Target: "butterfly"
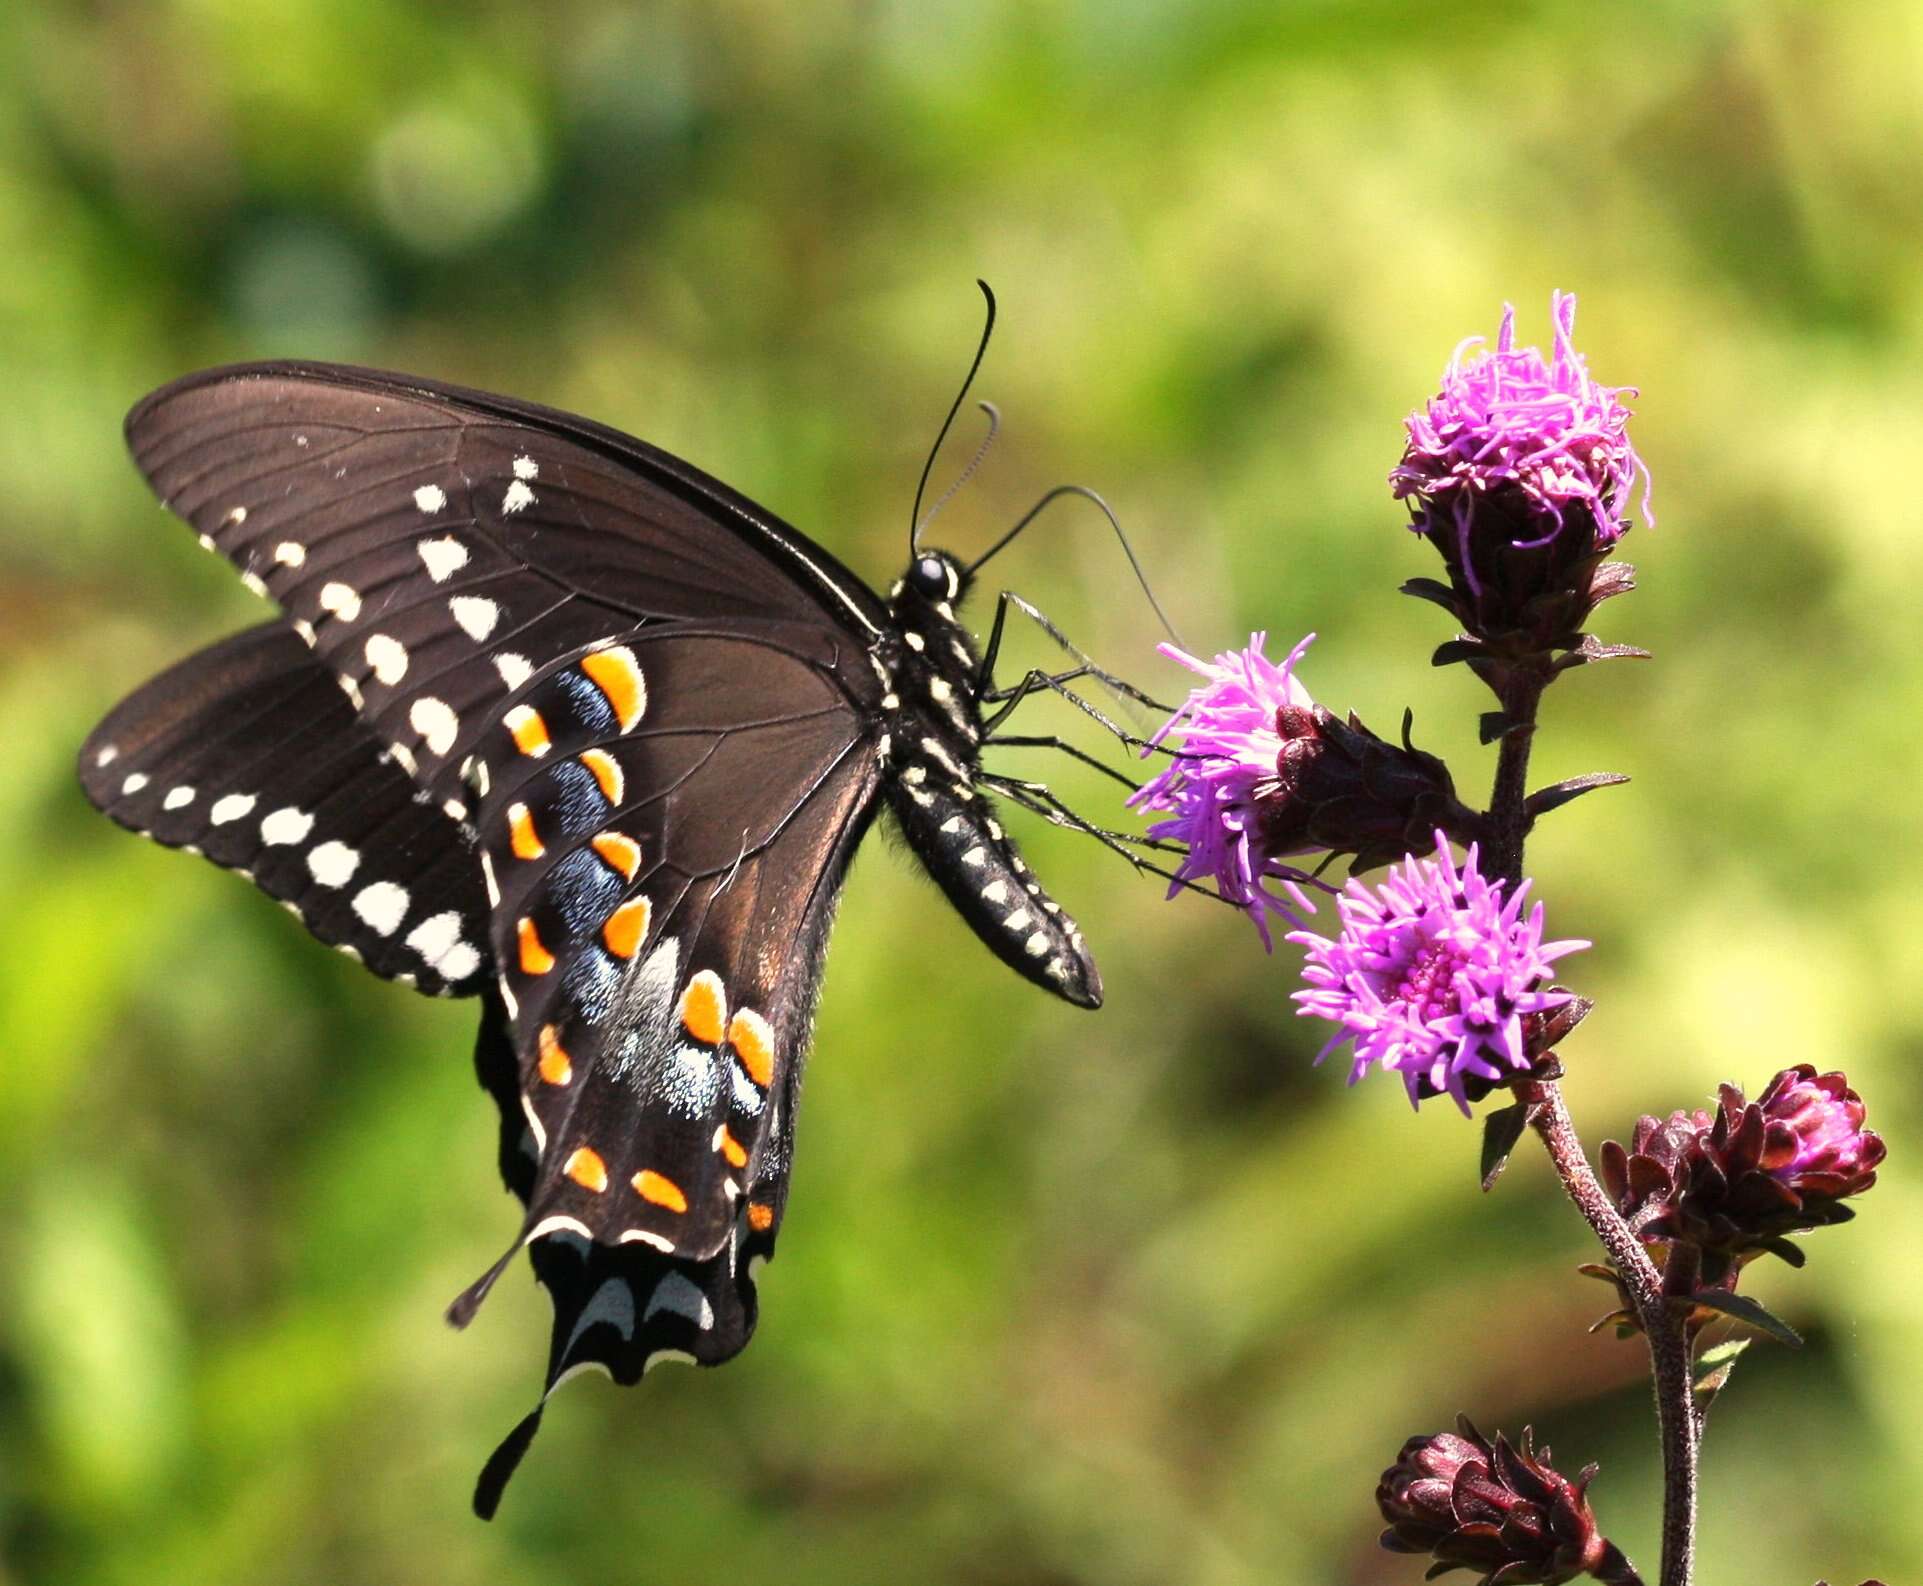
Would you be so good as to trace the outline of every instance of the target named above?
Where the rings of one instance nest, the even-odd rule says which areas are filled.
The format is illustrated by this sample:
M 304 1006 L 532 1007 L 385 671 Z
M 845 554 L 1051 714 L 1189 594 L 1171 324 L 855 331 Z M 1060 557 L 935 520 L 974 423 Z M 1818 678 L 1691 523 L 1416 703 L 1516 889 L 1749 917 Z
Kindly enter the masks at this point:
M 114 708 L 81 748 L 81 782 L 90 801 L 123 826 L 246 875 L 327 943 L 421 992 L 481 998 L 476 1071 L 500 1110 L 499 1167 L 526 1214 L 508 1252 L 449 1309 L 461 1326 L 521 1248 L 555 1306 L 544 1393 L 483 1469 L 473 1503 L 489 1518 L 560 1382 L 591 1367 L 629 1384 L 666 1358 L 716 1365 L 742 1350 L 756 1325 L 756 1273 L 773 1252 L 785 1208 L 799 1085 L 836 897 L 852 853 L 884 808 L 954 908 L 994 954 L 1030 981 L 1083 1008 L 1099 1006 L 1102 983 L 1079 930 L 1028 869 L 997 817 L 981 749 L 1011 692 L 990 687 L 1000 619 L 984 651 L 956 617 L 972 571 L 947 552 L 920 550 L 884 597 L 781 519 L 683 461 L 603 425 L 523 401 L 367 369 L 287 361 L 220 368 L 179 379 L 138 403 L 125 424 L 134 459 L 157 495 L 281 615 L 183 659 Z

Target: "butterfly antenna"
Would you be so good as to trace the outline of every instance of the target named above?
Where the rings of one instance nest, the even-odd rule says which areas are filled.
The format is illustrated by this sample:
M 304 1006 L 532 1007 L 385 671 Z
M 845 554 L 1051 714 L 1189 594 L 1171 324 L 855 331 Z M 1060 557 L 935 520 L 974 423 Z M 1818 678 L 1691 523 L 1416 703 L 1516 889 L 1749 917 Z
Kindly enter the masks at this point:
M 996 301 L 992 291 L 985 281 L 978 279 L 976 283 L 984 297 L 986 305 L 985 323 L 977 349 L 967 374 L 942 424 L 922 470 L 911 513 L 910 560 L 918 553 L 922 518 L 921 505 L 933 465 L 980 368 L 991 338 L 996 316 Z
M 1064 484 L 1047 491 L 1003 536 L 969 566 L 967 573 L 970 578 L 985 564 L 1009 544 L 1051 504 L 1064 496 L 1074 495 L 1092 502 L 1104 515 L 1114 530 L 1135 576 L 1159 622 L 1171 641 L 1182 647 L 1183 642 L 1158 601 L 1117 515 L 1101 495 L 1087 487 L 1075 484 Z
M 964 487 L 980 468 L 998 435 L 1001 419 L 999 409 L 994 403 L 983 400 L 976 404 L 988 418 L 988 430 L 970 461 L 944 493 L 920 518 L 916 527 L 916 539 L 936 518 L 954 496 Z

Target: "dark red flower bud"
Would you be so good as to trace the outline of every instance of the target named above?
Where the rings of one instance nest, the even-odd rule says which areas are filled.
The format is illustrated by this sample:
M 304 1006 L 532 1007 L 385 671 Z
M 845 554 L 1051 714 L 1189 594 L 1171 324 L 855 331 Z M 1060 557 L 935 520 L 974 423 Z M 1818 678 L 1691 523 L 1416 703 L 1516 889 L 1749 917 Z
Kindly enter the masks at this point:
M 1387 1526 L 1380 1545 L 1394 1552 L 1434 1555 L 1433 1575 L 1459 1568 L 1482 1571 L 1481 1586 L 1557 1586 L 1587 1574 L 1618 1586 L 1641 1586 L 1640 1578 L 1619 1550 L 1600 1534 L 1585 1494 L 1597 1467 L 1586 1467 L 1573 1482 L 1553 1470 L 1547 1446 L 1538 1455 L 1528 1428 L 1517 1448 L 1499 1434 L 1492 1445 L 1465 1417 L 1458 1418 L 1458 1432 L 1410 1438 L 1394 1466 L 1383 1473 L 1376 1497 Z
M 1819 1074 L 1806 1063 L 1778 1073 L 1755 1102 L 1746 1103 L 1739 1088 L 1725 1084 L 1714 1112 L 1676 1112 L 1665 1121 L 1647 1115 L 1638 1122 L 1629 1149 L 1607 1140 L 1601 1150 L 1602 1177 L 1623 1215 L 1646 1242 L 1687 1242 L 1731 1260 L 1765 1249 L 1782 1250 L 1786 1234 L 1848 1220 L 1854 1213 L 1840 1201 L 1870 1189 L 1887 1149 L 1879 1136 L 1863 1127 L 1864 1106 L 1841 1073 Z

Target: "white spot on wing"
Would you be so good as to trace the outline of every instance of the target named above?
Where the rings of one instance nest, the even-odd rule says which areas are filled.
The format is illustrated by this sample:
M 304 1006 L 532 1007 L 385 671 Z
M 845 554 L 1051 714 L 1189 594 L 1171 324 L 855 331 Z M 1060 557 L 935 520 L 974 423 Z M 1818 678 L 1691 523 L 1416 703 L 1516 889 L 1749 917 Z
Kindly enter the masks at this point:
M 463 941 L 457 943 L 438 959 L 437 969 L 448 982 L 459 982 L 467 980 L 476 974 L 481 966 L 481 958 L 475 947 Z
M 162 806 L 164 810 L 171 811 L 181 809 L 191 804 L 196 796 L 196 790 L 190 786 L 177 786 L 168 792 L 163 801 Z
M 450 535 L 418 542 L 417 551 L 432 580 L 438 584 L 469 563 L 469 551 L 462 542 Z
M 459 730 L 459 721 L 454 711 L 444 702 L 432 696 L 424 696 L 414 701 L 409 712 L 410 725 L 421 736 L 429 750 L 436 755 L 446 755 L 455 743 Z
M 322 587 L 318 597 L 321 608 L 345 621 L 351 622 L 357 618 L 361 609 L 361 596 L 350 586 L 340 581 L 330 581 Z
M 372 883 L 355 895 L 352 906 L 357 916 L 377 934 L 384 937 L 393 934 L 403 920 L 410 900 L 408 891 L 395 883 L 383 880 Z
M 238 527 L 245 523 L 249 512 L 245 506 L 236 506 L 227 514 L 226 523 L 231 526 Z
M 121 792 L 123 796 L 135 794 L 145 787 L 149 783 L 149 778 L 146 774 L 137 772 L 128 776 L 121 785 Z
M 531 663 L 525 656 L 511 652 L 504 652 L 494 656 L 494 664 L 505 686 L 511 691 L 518 688 L 532 674 L 533 668 Z
M 531 481 L 537 478 L 539 473 L 539 464 L 530 456 L 522 455 L 515 458 L 512 467 L 516 480 Z
M 445 911 L 428 917 L 413 928 L 405 939 L 405 945 L 433 965 L 439 967 L 444 957 L 455 947 L 461 944 L 462 919 L 458 911 Z
M 291 845 L 304 841 L 314 825 L 313 815 L 296 807 L 288 806 L 272 812 L 263 819 L 260 830 L 262 843 L 271 846 Z
M 262 578 L 251 572 L 243 571 L 240 576 L 243 586 L 256 596 L 264 598 L 269 594 L 268 586 Z
M 502 502 L 502 512 L 507 515 L 518 513 L 534 503 L 534 494 L 523 479 L 517 478 L 509 485 Z
M 485 641 L 492 633 L 500 618 L 500 608 L 494 600 L 475 596 L 456 596 L 449 601 L 450 610 L 456 623 L 477 643 Z
M 418 510 L 425 514 L 435 514 L 444 509 L 447 501 L 446 493 L 440 485 L 430 483 L 418 487 L 413 493 L 413 500 Z
M 317 846 L 307 857 L 308 869 L 318 884 L 328 887 L 340 887 L 353 877 L 361 859 L 358 851 L 339 841 L 331 840 Z
M 96 756 L 96 766 L 103 769 L 113 763 L 119 756 L 120 751 L 116 745 L 106 745 L 99 750 Z
M 408 669 L 409 657 L 406 646 L 390 635 L 376 633 L 367 639 L 363 651 L 376 679 L 383 684 L 392 687 L 403 679 Z
M 228 794 L 215 802 L 209 813 L 211 823 L 218 826 L 228 824 L 248 814 L 255 806 L 257 800 L 254 794 Z
M 676 1248 L 672 1240 L 650 1230 L 632 1228 L 623 1231 L 617 1238 L 617 1243 L 641 1242 L 665 1253 L 672 1254 Z
M 299 568 L 305 563 L 307 553 L 304 544 L 292 541 L 282 541 L 275 547 L 274 558 L 277 563 L 292 568 Z

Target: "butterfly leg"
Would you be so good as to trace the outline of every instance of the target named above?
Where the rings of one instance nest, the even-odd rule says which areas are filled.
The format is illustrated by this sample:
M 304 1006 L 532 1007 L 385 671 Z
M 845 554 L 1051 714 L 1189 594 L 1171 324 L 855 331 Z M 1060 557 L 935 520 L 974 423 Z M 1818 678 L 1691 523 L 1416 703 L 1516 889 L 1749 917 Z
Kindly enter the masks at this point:
M 1135 869 L 1164 878 L 1179 887 L 1222 902 L 1216 893 L 1143 858 L 1137 848 L 1158 852 L 1182 852 L 1179 846 L 1150 839 L 1097 827 L 1074 811 L 1042 784 L 989 775 L 981 779 L 983 784 L 1051 824 L 1092 837 L 1128 861 Z
M 1057 736 L 1049 735 L 1019 735 L 995 737 L 985 740 L 984 747 L 1031 747 L 1052 749 L 1088 766 L 1133 792 L 1138 786 L 1133 779 L 1089 753 Z
M 1004 631 L 1008 609 L 1012 606 L 1041 628 L 1063 651 L 1078 663 L 1078 669 L 1064 676 L 1068 678 L 1092 676 L 1118 694 L 1165 714 L 1172 709 L 1120 677 L 1101 667 L 1076 645 L 1038 607 L 1012 591 L 1003 591 L 998 597 L 996 612 L 976 680 L 976 694 L 987 702 L 1006 697 L 1009 691 L 992 689 L 993 672 Z

